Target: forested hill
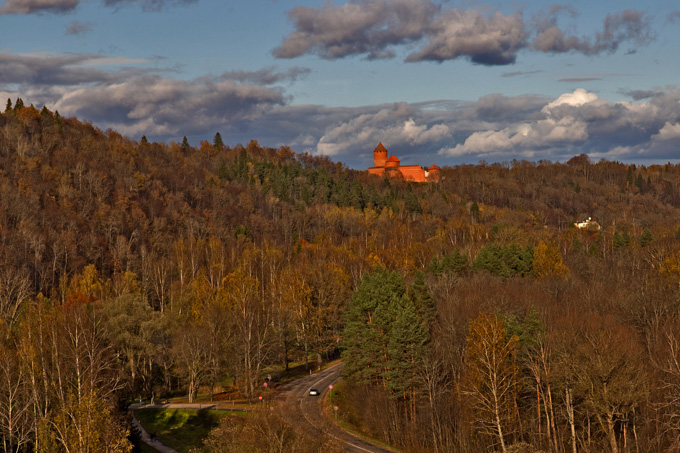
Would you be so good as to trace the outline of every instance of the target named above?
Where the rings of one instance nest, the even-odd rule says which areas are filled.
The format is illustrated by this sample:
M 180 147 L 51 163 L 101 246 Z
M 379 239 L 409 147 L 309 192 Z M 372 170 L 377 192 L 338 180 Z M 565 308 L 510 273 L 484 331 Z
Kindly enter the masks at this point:
M 482 243 L 522 231 L 522 244 L 567 231 L 571 223 L 591 217 L 604 227 L 603 238 L 616 232 L 636 237 L 647 227 L 655 238 L 674 236 L 680 211 L 680 165 L 639 167 L 604 161 L 594 164 L 585 156 L 577 156 L 565 164 L 518 162 L 443 168 L 441 183 L 422 185 L 373 178 L 322 157 L 296 153 L 289 148 L 263 148 L 255 140 L 246 146 L 225 147 L 219 136 L 198 146 L 131 141 L 112 130 L 102 132 L 88 123 L 31 107 L 21 107 L 0 113 L 1 255 L 5 264 L 30 278 L 30 293 L 55 296 L 59 285 L 92 263 L 103 278 L 115 280 L 117 274 L 127 270 L 143 276 L 145 264 L 169 258 L 179 242 L 216 239 L 229 249 L 244 236 L 259 246 L 267 242 L 289 255 L 302 243 L 316 243 L 341 247 L 362 261 L 368 257 L 407 274 L 425 267 L 431 259 L 453 246 L 464 246 L 471 257 Z M 164 297 L 149 284 L 144 290 L 157 309 Z M 603 255 L 612 244 L 599 240 Z
M 312 357 L 337 357 L 340 348 L 357 364 L 381 362 L 364 355 L 373 352 L 389 360 L 366 375 L 367 368 L 347 369 L 348 380 L 355 383 L 342 410 L 352 411 L 352 400 L 365 402 L 363 427 L 373 435 L 408 449 L 473 451 L 519 443 L 561 450 L 577 443 L 594 451 L 637 442 L 640 450 L 672 448 L 679 436 L 671 414 L 680 395 L 680 369 L 672 369 L 668 339 L 679 339 L 680 164 L 641 167 L 577 156 L 565 163 L 519 161 L 442 168 L 440 183 L 420 184 L 376 178 L 321 157 L 259 146 L 256 141 L 232 147 L 224 144 L 219 133 L 200 144 L 135 141 L 76 119 L 16 103 L 0 115 L 0 333 L 0 403 L 11 400 L 22 410 L 0 414 L 0 435 L 10 449 L 19 446 L 58 451 L 123 439 L 125 423 L 109 424 L 116 407 L 136 395 L 184 390 L 192 400 L 201 386 L 211 392 L 229 377 L 242 395 L 252 398 L 266 366 Z M 478 345 L 494 331 L 507 354 L 500 365 L 515 379 L 495 409 L 486 406 Z M 612 364 L 609 379 L 617 380 L 618 396 L 600 395 L 587 370 L 606 371 L 605 357 L 623 356 L 626 362 Z M 407 324 L 422 326 L 418 356 L 398 339 Z M 382 322 L 380 333 L 363 331 L 364 315 Z M 386 315 L 379 303 L 405 301 L 399 310 Z M 602 228 L 577 229 L 573 224 L 590 218 Z M 648 389 L 622 384 L 642 377 Z M 75 434 L 85 426 L 93 434 L 85 440 Z M 394 420 L 387 428 L 377 421 Z

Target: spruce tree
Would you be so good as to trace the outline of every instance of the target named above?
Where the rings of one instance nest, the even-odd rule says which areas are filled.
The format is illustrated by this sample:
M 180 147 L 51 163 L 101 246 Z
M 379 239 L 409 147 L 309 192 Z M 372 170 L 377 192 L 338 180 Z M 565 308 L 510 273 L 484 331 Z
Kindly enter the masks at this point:
M 220 150 L 223 149 L 224 145 L 220 132 L 216 132 L 213 142 L 213 147 Z
M 425 274 L 421 270 L 417 271 L 415 280 L 409 288 L 408 294 L 415 307 L 420 318 L 425 321 L 427 326 L 432 326 L 436 318 L 436 311 L 435 304 L 425 281 Z
M 644 247 L 648 245 L 652 242 L 653 238 L 651 231 L 647 228 L 645 228 L 642 233 L 638 240 L 639 243 L 641 247 Z
M 409 401 L 414 400 L 418 381 L 417 376 L 422 362 L 428 351 L 428 345 L 430 337 L 429 329 L 426 322 L 419 313 L 417 306 L 408 297 L 403 297 L 399 304 L 394 304 L 388 349 L 388 359 L 386 387 L 394 398 L 402 398 Z
M 441 265 L 441 271 L 444 273 L 454 273 L 458 274 L 463 272 L 467 268 L 468 264 L 468 257 L 460 252 L 460 248 L 456 248 L 450 253 L 445 255 L 442 260 Z
M 390 272 L 380 267 L 375 269 L 373 273 L 365 275 L 347 305 L 345 312 L 345 326 L 343 340 L 344 375 L 356 382 L 366 384 L 371 383 L 384 382 L 386 378 L 387 361 L 393 305 L 400 303 L 405 291 L 402 278 L 397 272 Z
M 470 208 L 470 213 L 474 221 L 479 221 L 480 215 L 480 209 L 477 203 L 473 202 Z

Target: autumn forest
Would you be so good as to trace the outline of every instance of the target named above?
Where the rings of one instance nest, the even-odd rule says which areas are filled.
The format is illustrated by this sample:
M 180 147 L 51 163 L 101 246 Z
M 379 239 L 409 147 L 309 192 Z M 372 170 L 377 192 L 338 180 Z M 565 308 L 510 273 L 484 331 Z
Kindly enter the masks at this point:
M 18 98 L 0 114 L 0 433 L 4 451 L 126 452 L 132 449 L 127 405 L 139 396 L 185 394 L 189 401 L 225 388 L 248 400 L 255 397 L 268 367 L 344 360 L 342 418 L 371 437 L 408 452 L 582 452 L 673 451 L 680 449 L 680 164 L 637 166 L 578 155 L 565 163 L 518 161 L 442 167 L 439 182 L 420 184 L 372 176 L 322 157 L 257 144 L 227 146 L 219 133 L 200 143 L 160 143 L 126 138 L 112 130 L 103 131 L 82 120 L 26 105 Z M 220 435 L 217 429 L 204 451 L 219 451 Z M 574 225 L 592 217 L 585 229 Z M 329 451 L 313 442 L 314 451 Z

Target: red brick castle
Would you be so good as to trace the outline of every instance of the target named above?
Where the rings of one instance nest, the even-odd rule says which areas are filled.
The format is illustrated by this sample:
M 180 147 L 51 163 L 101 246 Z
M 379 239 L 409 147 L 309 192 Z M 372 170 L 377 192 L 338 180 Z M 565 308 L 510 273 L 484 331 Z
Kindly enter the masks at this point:
M 368 169 L 369 174 L 381 176 L 401 178 L 408 181 L 421 182 L 427 182 L 438 181 L 440 177 L 440 168 L 436 165 L 432 165 L 426 170 L 418 165 L 414 165 L 400 166 L 400 160 L 394 155 L 387 157 L 388 152 L 381 142 L 374 151 L 374 166 Z

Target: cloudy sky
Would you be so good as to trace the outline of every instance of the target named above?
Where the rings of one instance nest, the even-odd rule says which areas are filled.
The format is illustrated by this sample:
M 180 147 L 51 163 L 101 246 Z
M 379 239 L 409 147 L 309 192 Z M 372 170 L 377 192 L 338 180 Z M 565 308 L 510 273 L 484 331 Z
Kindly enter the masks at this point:
M 649 163 L 677 162 L 680 155 L 680 9 L 677 0 L 572 0 L 568 4 L 539 0 L 494 2 L 427 0 L 0 0 L 0 99 L 23 97 L 24 102 L 89 121 L 103 129 L 112 128 L 137 140 L 144 134 L 151 140 L 180 141 L 184 135 L 195 145 L 220 131 L 226 144 L 246 143 L 252 138 L 267 146 L 290 145 L 294 150 L 326 155 L 355 169 L 372 165 L 372 150 L 380 141 L 405 164 L 448 165 L 518 159 L 562 161 L 581 153 L 622 162 Z

